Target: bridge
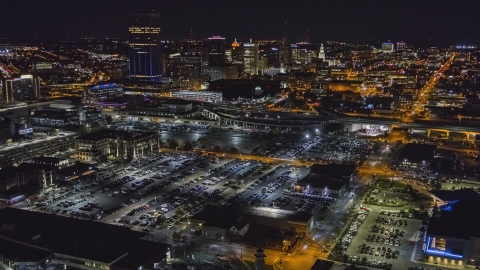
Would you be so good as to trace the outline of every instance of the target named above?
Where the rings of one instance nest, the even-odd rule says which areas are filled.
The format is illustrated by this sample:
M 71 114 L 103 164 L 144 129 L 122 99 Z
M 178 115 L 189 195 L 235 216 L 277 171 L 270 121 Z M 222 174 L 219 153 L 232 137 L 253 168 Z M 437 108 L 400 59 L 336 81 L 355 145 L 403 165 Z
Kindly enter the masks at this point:
M 321 129 L 322 123 L 333 118 L 328 117 L 313 115 L 291 115 L 288 117 L 282 116 L 274 113 L 273 115 L 266 111 L 265 117 L 252 116 L 250 117 L 239 114 L 236 114 L 236 110 L 226 110 L 222 111 L 217 109 L 206 107 L 200 108 L 200 114 L 209 119 L 218 121 L 221 126 L 234 126 L 244 128 L 262 129 L 266 130 L 271 129 L 282 129 L 296 131 L 315 129 Z
M 278 117 L 275 113 L 269 117 L 247 117 L 240 114 L 234 115 L 235 110 L 227 111 L 228 110 L 221 111 L 217 109 L 204 107 L 200 109 L 200 114 L 209 119 L 217 121 L 220 126 L 233 126 L 257 129 L 283 129 L 295 131 L 299 131 L 315 129 L 322 130 L 328 130 L 328 126 L 334 124 L 341 124 L 350 131 L 354 131 L 362 129 L 367 129 L 373 126 L 391 131 L 394 128 L 404 128 L 414 132 L 426 133 L 429 138 L 433 133 L 438 132 L 450 137 L 452 133 L 462 134 L 466 135 L 467 140 L 471 141 L 475 140 L 475 135 L 480 135 L 480 127 L 462 126 L 458 126 L 427 121 L 407 123 L 400 123 L 394 120 L 365 119 L 359 118 L 338 118 L 313 115 L 306 116 L 304 115 L 292 115 L 289 117 Z
M 424 121 L 420 122 L 404 123 L 399 123 L 393 120 L 364 119 L 360 118 L 343 118 L 341 119 L 337 119 L 326 122 L 322 125 L 322 130 L 324 130 L 328 124 L 337 123 L 343 124 L 347 128 L 352 131 L 367 128 L 368 126 L 387 127 L 390 131 L 394 128 L 403 128 L 413 132 L 427 133 L 428 138 L 434 132 L 445 134 L 448 138 L 453 133 L 466 135 L 467 140 L 471 141 L 475 140 L 475 135 L 480 135 L 480 127 L 464 126 L 458 126 L 433 122 Z

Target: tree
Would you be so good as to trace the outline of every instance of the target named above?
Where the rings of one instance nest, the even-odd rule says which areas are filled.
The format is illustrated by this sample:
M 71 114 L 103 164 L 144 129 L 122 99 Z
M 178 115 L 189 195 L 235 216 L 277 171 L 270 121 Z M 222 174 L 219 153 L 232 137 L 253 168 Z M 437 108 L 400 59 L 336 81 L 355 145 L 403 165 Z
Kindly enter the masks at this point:
M 303 157 L 302 157 L 297 160 L 301 163 L 302 163 L 302 164 L 307 162 L 307 160 Z
M 85 126 L 80 126 L 77 130 L 78 133 L 83 134 L 87 133 L 87 130 Z
M 269 139 L 273 139 L 275 136 L 275 132 L 274 134 L 273 130 L 270 130 L 268 134 L 267 135 L 268 140 Z
M 217 145 L 215 145 L 214 148 L 214 152 L 220 152 L 221 151 L 221 147 Z
M 96 121 L 91 124 L 91 129 L 94 130 L 98 129 L 102 126 Z
M 437 181 L 437 182 L 434 183 L 433 188 L 436 189 L 440 190 L 442 188 L 442 184 L 441 183 Z
M 203 144 L 201 147 L 202 150 L 205 150 L 206 148 L 205 144 L 204 146 Z
M 181 233 L 179 232 L 173 232 L 172 235 L 172 241 L 175 243 L 179 242 L 181 239 Z
M 238 153 L 238 149 L 234 147 L 231 147 L 229 151 L 230 153 L 237 154 Z
M 105 119 L 108 125 L 112 124 L 113 120 L 113 117 L 111 115 L 107 115 Z
M 258 146 L 253 149 L 252 150 L 251 154 L 253 155 L 257 154 L 260 150 L 260 147 Z
M 185 213 L 182 209 L 178 208 L 175 210 L 175 214 L 179 216 L 181 216 L 185 215 Z
M 169 142 L 169 146 L 170 148 L 174 148 L 178 147 L 178 143 L 176 141 L 172 140 Z
M 235 194 L 236 196 L 237 194 L 237 190 L 241 189 L 240 188 L 237 184 L 229 186 L 234 190 Z
M 189 151 L 193 149 L 193 147 L 191 143 L 187 142 L 184 144 L 184 150 Z

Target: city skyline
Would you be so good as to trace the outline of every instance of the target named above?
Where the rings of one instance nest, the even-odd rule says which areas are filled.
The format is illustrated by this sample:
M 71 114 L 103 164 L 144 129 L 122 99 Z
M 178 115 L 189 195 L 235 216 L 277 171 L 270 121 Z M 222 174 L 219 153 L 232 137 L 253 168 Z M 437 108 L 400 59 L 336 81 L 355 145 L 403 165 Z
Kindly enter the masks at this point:
M 480 213 L 477 206 L 480 196 L 480 39 L 472 32 L 480 22 L 475 12 L 480 4 L 447 0 L 429 1 L 341 0 L 299 1 L 163 0 L 113 1 L 17 0 L 5 7 L 0 22 L 0 268 L 7 270 L 156 270 L 160 269 L 303 270 L 353 270 L 358 269 L 411 270 L 480 269 Z
M 470 0 L 468 7 L 456 5 L 450 0 L 437 1 L 435 5 L 408 0 L 400 2 L 368 1 L 324 1 L 320 2 L 298 1 L 294 5 L 286 1 L 262 1 L 258 3 L 249 0 L 240 2 L 227 1 L 223 2 L 209 1 L 200 2 L 188 0 L 171 2 L 138 1 L 134 2 L 105 0 L 100 2 L 85 1 L 80 4 L 66 3 L 59 1 L 38 1 L 34 2 L 18 1 L 9 4 L 9 12 L 0 18 L 0 30 L 4 37 L 37 38 L 119 37 L 127 39 L 128 15 L 135 10 L 154 10 L 161 14 L 162 39 L 190 37 L 192 29 L 194 38 L 221 35 L 231 39 L 235 38 L 244 39 L 280 38 L 286 30 L 289 39 L 301 41 L 308 38 L 313 42 L 328 40 L 369 42 L 386 41 L 405 41 L 412 44 L 425 45 L 432 45 L 476 43 L 480 40 L 469 33 L 470 29 L 480 24 L 480 19 L 475 16 L 475 11 L 480 4 Z

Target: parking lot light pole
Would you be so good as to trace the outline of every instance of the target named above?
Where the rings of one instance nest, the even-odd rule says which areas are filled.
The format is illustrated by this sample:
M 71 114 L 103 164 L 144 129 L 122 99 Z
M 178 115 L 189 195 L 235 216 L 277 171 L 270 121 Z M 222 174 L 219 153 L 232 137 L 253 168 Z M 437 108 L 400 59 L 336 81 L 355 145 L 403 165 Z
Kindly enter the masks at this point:
M 220 243 L 220 256 L 222 256 L 222 243 L 224 238 L 223 235 L 221 239 L 222 241 Z

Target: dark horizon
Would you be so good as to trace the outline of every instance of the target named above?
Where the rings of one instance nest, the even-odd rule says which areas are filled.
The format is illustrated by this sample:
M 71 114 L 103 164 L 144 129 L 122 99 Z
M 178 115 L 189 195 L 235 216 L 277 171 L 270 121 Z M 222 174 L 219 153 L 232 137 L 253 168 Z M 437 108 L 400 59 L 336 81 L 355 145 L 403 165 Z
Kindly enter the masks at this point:
M 193 37 L 197 39 L 215 35 L 225 36 L 228 40 L 239 39 L 280 39 L 285 31 L 289 39 L 298 41 L 306 40 L 308 31 L 309 42 L 318 42 L 329 40 L 348 42 L 372 43 L 390 41 L 394 42 L 403 41 L 413 45 L 440 45 L 477 44 L 480 40 L 471 30 L 480 26 L 480 17 L 475 13 L 480 7 L 480 2 L 469 1 L 457 2 L 450 0 L 438 0 L 433 4 L 427 1 L 409 0 L 390 2 L 378 0 L 360 0 L 356 1 L 338 0 L 316 1 L 298 0 L 294 2 L 283 0 L 275 1 L 271 0 L 253 1 L 210 0 L 200 1 L 189 0 L 167 1 L 138 0 L 134 2 L 125 0 L 103 0 L 99 1 L 87 0 L 74 2 L 57 0 L 39 1 L 18 0 L 10 3 L 0 18 L 0 38 L 19 38 L 23 39 L 44 38 L 85 38 L 90 37 L 127 39 L 128 15 L 136 10 L 154 10 L 161 15 L 162 39 L 190 37 L 190 29 L 193 29 Z

